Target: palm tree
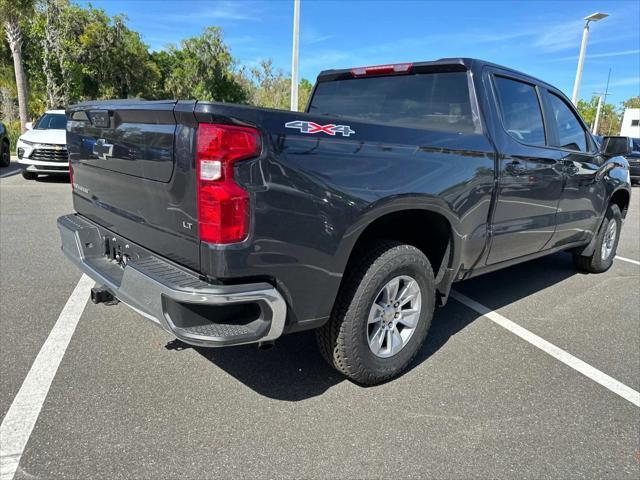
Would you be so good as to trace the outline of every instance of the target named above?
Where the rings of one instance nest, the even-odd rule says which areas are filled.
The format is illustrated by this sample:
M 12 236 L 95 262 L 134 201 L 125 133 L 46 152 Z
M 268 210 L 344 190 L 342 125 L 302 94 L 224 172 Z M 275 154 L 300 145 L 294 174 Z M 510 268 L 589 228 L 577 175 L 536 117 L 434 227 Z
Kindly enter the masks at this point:
M 4 28 L 6 37 L 12 53 L 18 98 L 19 113 L 22 131 L 25 131 L 28 118 L 28 112 L 27 81 L 24 69 L 22 54 L 22 49 L 23 39 L 21 22 L 29 13 L 33 11 L 33 0 L 0 0 L 0 11 L 4 17 L 2 21 Z

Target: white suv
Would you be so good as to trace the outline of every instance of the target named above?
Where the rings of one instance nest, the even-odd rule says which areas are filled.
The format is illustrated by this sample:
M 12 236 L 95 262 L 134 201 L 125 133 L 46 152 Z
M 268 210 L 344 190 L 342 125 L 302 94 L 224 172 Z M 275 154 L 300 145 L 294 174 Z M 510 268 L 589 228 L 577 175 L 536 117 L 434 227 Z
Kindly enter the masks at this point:
M 48 110 L 33 125 L 27 124 L 27 131 L 18 138 L 17 145 L 17 152 L 18 162 L 23 165 L 22 175 L 26 179 L 32 180 L 37 178 L 38 174 L 68 174 L 69 170 L 68 163 L 68 154 L 66 144 L 66 118 L 64 110 Z

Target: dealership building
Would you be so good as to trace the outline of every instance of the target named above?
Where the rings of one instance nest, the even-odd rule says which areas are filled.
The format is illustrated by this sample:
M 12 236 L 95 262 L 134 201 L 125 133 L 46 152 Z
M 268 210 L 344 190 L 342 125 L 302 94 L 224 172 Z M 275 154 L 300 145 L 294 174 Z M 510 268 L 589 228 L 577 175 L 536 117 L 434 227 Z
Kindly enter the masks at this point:
M 640 108 L 628 108 L 625 109 L 621 126 L 620 135 L 630 137 L 636 138 L 640 138 Z

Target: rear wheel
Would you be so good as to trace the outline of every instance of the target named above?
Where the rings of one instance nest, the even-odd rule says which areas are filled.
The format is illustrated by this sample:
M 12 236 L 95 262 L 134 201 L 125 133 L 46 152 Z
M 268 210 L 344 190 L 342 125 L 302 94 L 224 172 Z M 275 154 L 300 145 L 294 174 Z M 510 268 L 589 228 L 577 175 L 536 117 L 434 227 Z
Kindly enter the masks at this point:
M 37 179 L 38 174 L 34 172 L 26 171 L 28 170 L 23 170 L 22 173 L 23 178 L 27 180 L 33 180 Z
M 435 282 L 431 266 L 426 256 L 415 247 L 397 242 L 383 241 L 372 245 L 369 251 L 349 273 L 339 293 L 329 322 L 316 331 L 319 348 L 324 358 L 339 371 L 349 378 L 359 383 L 369 385 L 376 384 L 395 377 L 405 369 L 418 352 L 426 337 L 432 319 L 435 302 Z
M 8 142 L 4 141 L 0 144 L 0 167 L 6 167 L 10 165 L 10 147 Z
M 606 213 L 603 223 L 596 239 L 596 244 L 593 253 L 589 256 L 584 256 L 574 253 L 573 258 L 575 266 L 579 269 L 591 273 L 601 273 L 609 269 L 613 263 L 616 252 L 622 225 L 622 216 L 618 205 L 610 205 Z

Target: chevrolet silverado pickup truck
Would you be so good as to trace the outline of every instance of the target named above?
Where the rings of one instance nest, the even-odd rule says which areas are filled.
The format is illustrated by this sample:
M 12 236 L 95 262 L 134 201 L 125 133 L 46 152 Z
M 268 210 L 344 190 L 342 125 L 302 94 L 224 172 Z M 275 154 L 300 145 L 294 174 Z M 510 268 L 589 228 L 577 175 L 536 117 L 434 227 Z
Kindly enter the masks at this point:
M 284 334 L 315 328 L 320 353 L 335 368 L 360 385 L 376 384 L 400 374 L 417 354 L 427 335 L 435 307 L 445 304 L 453 283 L 555 252 L 568 251 L 581 271 L 605 272 L 612 264 L 631 193 L 627 161 L 628 138 L 607 136 L 599 147 L 569 100 L 555 87 L 517 71 L 474 59 L 458 58 L 320 72 L 305 113 L 201 101 L 105 101 L 80 104 L 67 109 L 67 134 L 74 213 L 57 219 L 64 253 L 97 283 L 91 294 L 94 303 L 124 303 L 182 341 L 202 348 L 254 343 L 267 347 Z

